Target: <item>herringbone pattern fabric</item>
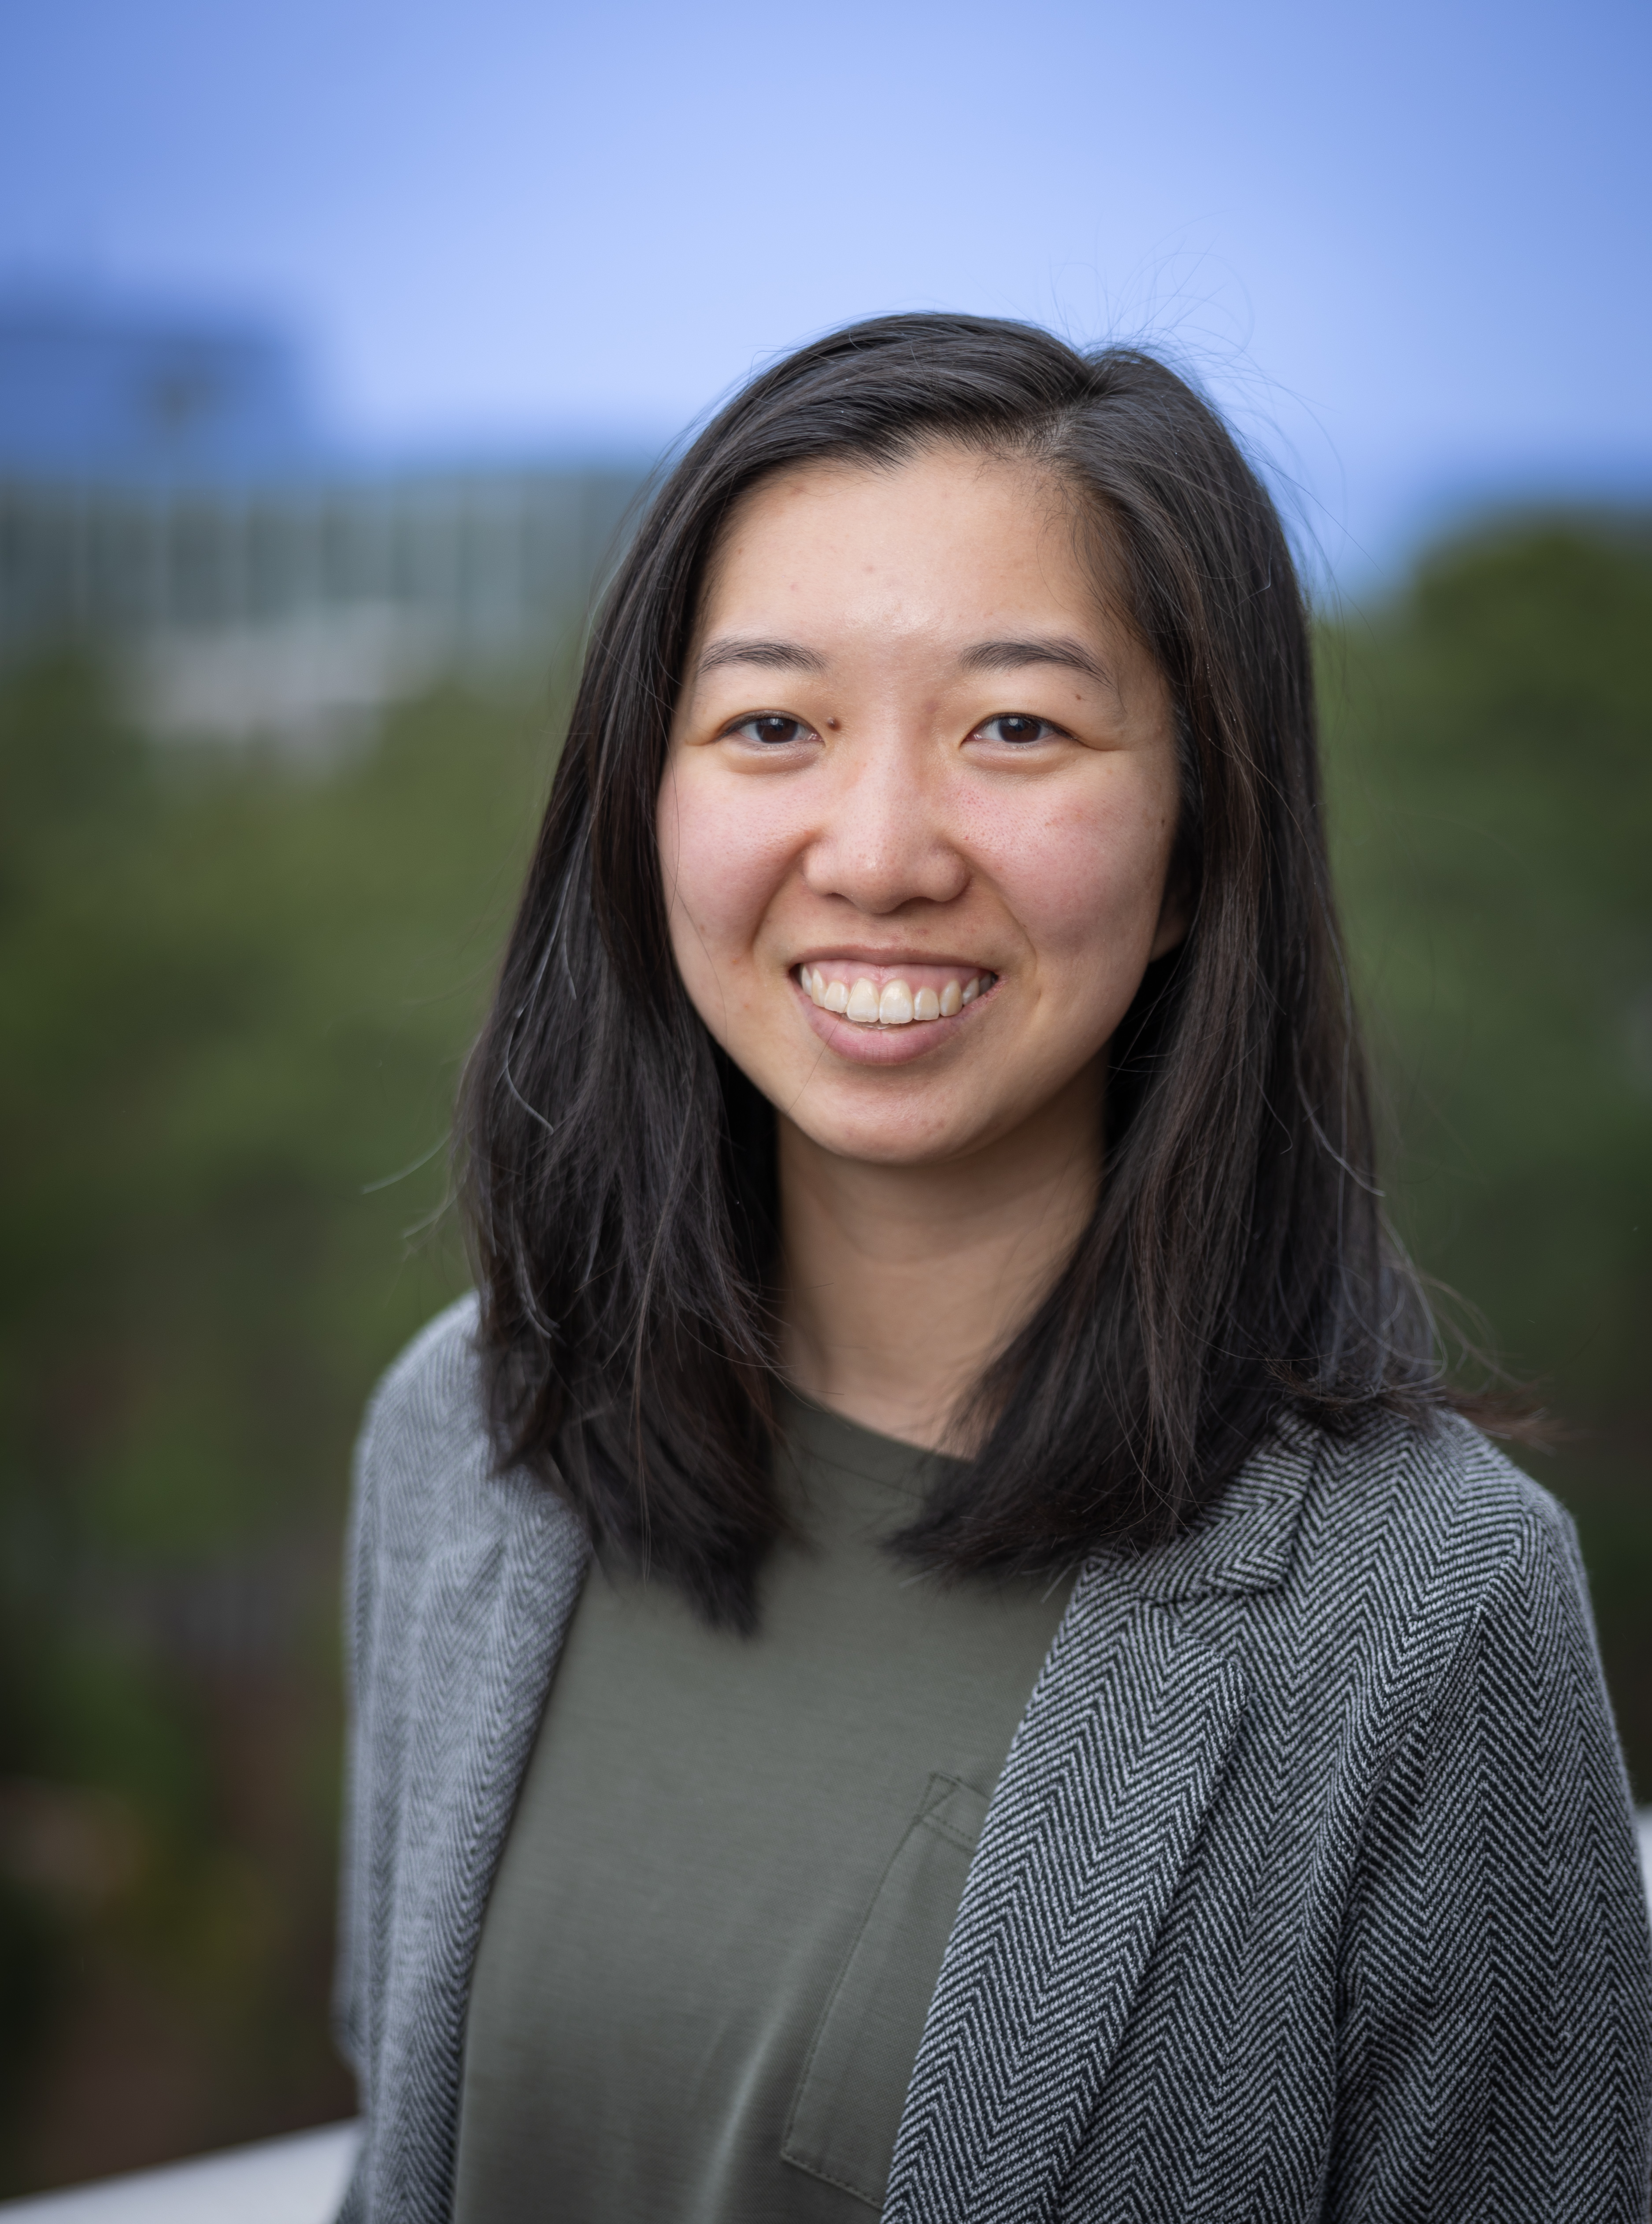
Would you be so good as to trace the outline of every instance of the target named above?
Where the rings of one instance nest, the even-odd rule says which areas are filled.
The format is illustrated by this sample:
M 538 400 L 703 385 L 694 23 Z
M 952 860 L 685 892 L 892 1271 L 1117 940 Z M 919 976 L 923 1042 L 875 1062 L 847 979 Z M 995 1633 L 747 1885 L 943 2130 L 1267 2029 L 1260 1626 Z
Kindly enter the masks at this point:
M 1100 1555 L 1083 1571 L 1012 1748 L 967 1884 L 909 2092 L 884 2215 L 894 2224 L 1644 2224 L 1652 2086 L 1652 1958 L 1631 1821 L 1570 1524 L 1547 1497 L 1464 1426 L 1428 1438 L 1389 1425 L 1343 1445 L 1288 1423 L 1198 1532 L 1134 1562 Z M 360 2073 L 369 2132 L 345 2217 L 382 2224 L 445 2224 L 450 2210 L 467 1985 L 487 1893 L 586 1557 L 571 1516 L 531 1482 L 489 1475 L 467 1305 L 432 1325 L 381 1386 L 360 1446 L 350 1578 L 354 1715 L 339 2001 L 342 2035 Z

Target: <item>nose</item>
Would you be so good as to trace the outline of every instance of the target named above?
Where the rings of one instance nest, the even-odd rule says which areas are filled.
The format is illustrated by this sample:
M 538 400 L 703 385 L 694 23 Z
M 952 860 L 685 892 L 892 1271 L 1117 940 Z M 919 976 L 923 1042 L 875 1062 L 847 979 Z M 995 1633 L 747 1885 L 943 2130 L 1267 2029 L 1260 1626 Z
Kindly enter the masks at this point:
M 812 894 L 844 900 L 867 914 L 889 915 L 914 902 L 946 904 L 961 894 L 968 882 L 968 864 L 949 831 L 944 782 L 921 749 L 903 749 L 896 736 L 884 736 L 842 754 L 843 776 L 832 784 L 826 809 L 804 862 L 804 879 Z

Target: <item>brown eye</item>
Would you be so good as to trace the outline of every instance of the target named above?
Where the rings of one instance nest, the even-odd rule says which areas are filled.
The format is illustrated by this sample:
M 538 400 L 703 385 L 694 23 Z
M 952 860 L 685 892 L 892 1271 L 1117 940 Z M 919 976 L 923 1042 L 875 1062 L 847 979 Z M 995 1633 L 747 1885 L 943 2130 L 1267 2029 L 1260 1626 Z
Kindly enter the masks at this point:
M 1026 745 L 1044 740 L 1058 730 L 1046 720 L 1026 714 L 1001 714 L 984 723 L 976 731 L 983 738 L 1011 744 Z
M 783 746 L 812 737 L 813 730 L 802 720 L 782 714 L 762 714 L 744 720 L 732 730 L 734 733 L 768 746 Z

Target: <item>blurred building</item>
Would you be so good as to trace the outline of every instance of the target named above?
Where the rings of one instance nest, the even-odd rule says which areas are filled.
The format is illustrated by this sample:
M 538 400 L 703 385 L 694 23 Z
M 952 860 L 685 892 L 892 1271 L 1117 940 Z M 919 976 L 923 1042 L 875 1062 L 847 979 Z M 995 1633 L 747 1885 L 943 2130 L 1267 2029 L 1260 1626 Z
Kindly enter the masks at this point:
M 99 298 L 17 292 L 0 296 L 0 656 L 48 641 L 91 640 L 117 654 L 148 723 L 179 736 L 324 741 L 445 667 L 532 664 L 583 613 L 593 578 L 616 549 L 645 468 L 627 459 L 472 469 L 370 465 L 329 439 L 311 403 L 297 354 L 280 332 L 248 321 L 205 319 Z

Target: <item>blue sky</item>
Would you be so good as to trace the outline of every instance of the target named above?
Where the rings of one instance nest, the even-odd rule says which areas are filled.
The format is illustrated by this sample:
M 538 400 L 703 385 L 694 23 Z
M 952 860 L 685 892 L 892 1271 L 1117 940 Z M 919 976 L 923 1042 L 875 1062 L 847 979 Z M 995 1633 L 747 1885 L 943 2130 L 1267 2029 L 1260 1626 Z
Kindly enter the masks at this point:
M 662 441 L 768 356 L 838 320 L 903 306 L 957 306 L 1037 318 L 1077 338 L 1148 337 L 1193 366 L 1300 494 L 1304 522 L 1345 577 L 1387 551 L 1453 495 L 1542 487 L 1652 492 L 1652 133 L 1645 125 L 1652 13 L 1644 4 L 1252 6 L 883 3 L 551 6 L 491 0 L 432 7 L 411 0 L 0 0 L 0 271 L 274 309 L 311 339 L 325 407 L 355 436 L 387 447 L 508 449 L 581 438 Z

